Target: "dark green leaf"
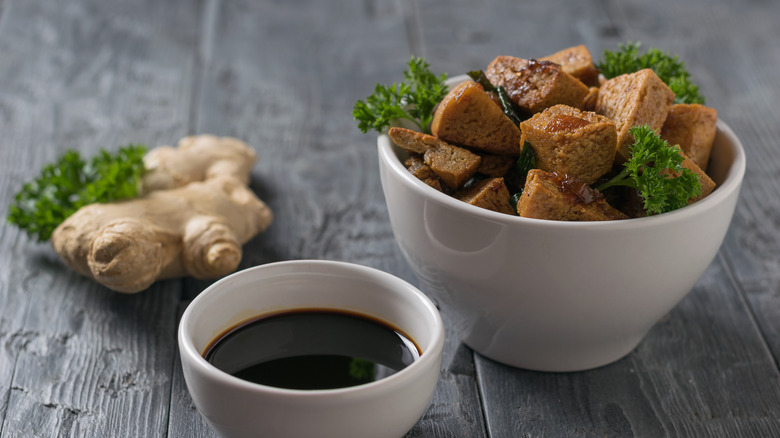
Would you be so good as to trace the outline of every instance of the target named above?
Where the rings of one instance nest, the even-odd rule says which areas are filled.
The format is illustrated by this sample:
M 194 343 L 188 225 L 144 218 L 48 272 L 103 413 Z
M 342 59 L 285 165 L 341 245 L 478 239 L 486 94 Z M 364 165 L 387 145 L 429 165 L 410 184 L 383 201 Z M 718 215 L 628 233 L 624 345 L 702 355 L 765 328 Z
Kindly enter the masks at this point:
M 28 235 L 42 241 L 48 240 L 55 228 L 69 216 L 85 205 L 101 202 L 110 202 L 137 196 L 138 185 L 144 171 L 143 158 L 147 147 L 140 145 L 131 145 L 119 149 L 115 155 L 102 150 L 89 162 L 83 160 L 78 152 L 69 150 L 56 162 L 45 166 L 38 177 L 33 181 L 25 184 L 15 196 L 15 203 L 9 207 L 8 222 L 26 231 Z
M 510 198 L 509 203 L 513 210 L 517 211 L 517 204 L 518 204 L 523 192 L 522 191 L 522 190 L 518 192 L 513 194 Z
M 519 175 L 522 182 L 526 180 L 528 172 L 536 167 L 536 159 L 534 150 L 530 144 L 526 141 L 523 146 L 521 150 L 520 155 L 517 161 L 517 166 L 519 171 Z
M 498 97 L 503 111 L 505 115 L 510 118 L 515 125 L 519 126 L 523 119 L 520 115 L 514 104 L 510 99 L 504 87 L 502 86 L 498 86 L 495 91 Z
M 516 106 L 510 99 L 504 87 L 500 86 L 496 87 L 491 83 L 482 70 L 476 70 L 468 72 L 468 76 L 475 82 L 480 84 L 486 92 L 495 93 L 495 95 L 498 99 L 503 112 L 508 117 L 518 126 L 524 119 L 521 115 L 519 110 Z
M 467 74 L 473 81 L 480 84 L 486 92 L 491 92 L 495 90 L 493 85 L 486 76 L 482 70 L 474 70 L 476 71 L 471 71 Z
M 446 74 L 436 76 L 429 69 L 429 64 L 422 59 L 413 56 L 408 63 L 408 68 L 404 73 L 405 82 L 388 86 L 377 84 L 374 93 L 363 100 L 356 102 L 353 108 L 353 116 L 358 123 L 358 128 L 365 133 L 372 129 L 381 132 L 396 121 L 404 119 L 413 122 L 420 131 L 429 133 L 428 127 L 432 120 L 435 107 L 449 91 L 445 84 Z

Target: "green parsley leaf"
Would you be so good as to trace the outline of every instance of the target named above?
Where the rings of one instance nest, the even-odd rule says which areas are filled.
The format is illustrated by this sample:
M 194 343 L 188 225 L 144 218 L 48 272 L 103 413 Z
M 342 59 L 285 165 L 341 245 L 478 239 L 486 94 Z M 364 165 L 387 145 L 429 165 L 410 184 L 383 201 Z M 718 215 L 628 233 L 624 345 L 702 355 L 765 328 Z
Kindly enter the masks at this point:
M 597 188 L 601 191 L 617 185 L 632 187 L 638 191 L 644 200 L 644 209 L 649 214 L 659 214 L 677 209 L 686 206 L 689 199 L 701 195 L 701 184 L 697 175 L 690 170 L 682 167 L 683 158 L 677 146 L 671 146 L 664 140 L 648 125 L 631 127 L 630 131 L 636 141 L 630 147 L 631 158 L 624 164 L 624 169 L 617 175 Z
M 429 64 L 421 58 L 413 56 L 408 63 L 408 68 L 404 73 L 405 82 L 388 86 L 377 84 L 373 94 L 365 99 L 357 102 L 353 108 L 353 116 L 358 123 L 358 127 L 364 134 L 372 129 L 381 132 L 387 127 L 399 120 L 403 119 L 411 121 L 423 132 L 430 133 L 428 128 L 433 118 L 433 112 L 435 107 L 444 97 L 449 92 L 445 82 L 447 74 L 436 76 L 429 69 Z
M 15 195 L 14 202 L 9 209 L 7 221 L 23 230 L 30 236 L 41 242 L 49 240 L 54 229 L 68 217 L 82 207 L 89 204 L 101 202 L 110 202 L 137 196 L 139 182 L 144 172 L 143 158 L 147 147 L 140 145 L 129 145 L 120 149 L 114 155 L 102 149 L 91 161 L 85 161 L 77 151 L 69 150 L 56 162 L 45 166 L 36 179 L 23 185 L 22 189 Z
M 618 51 L 605 50 L 603 57 L 596 66 L 607 79 L 648 68 L 652 69 L 660 79 L 664 81 L 675 94 L 675 103 L 692 103 L 705 104 L 705 99 L 699 92 L 699 87 L 693 83 L 687 70 L 677 55 L 673 56 L 656 48 L 651 48 L 647 52 L 640 54 L 639 50 L 642 43 L 630 43 L 621 44 Z

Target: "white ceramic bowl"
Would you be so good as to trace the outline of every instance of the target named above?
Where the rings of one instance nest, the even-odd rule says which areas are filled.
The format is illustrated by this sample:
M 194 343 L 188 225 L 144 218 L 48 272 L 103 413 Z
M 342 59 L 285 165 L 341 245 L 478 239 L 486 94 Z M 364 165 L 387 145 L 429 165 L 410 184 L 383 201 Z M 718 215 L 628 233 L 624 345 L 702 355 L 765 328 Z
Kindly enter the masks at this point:
M 383 134 L 377 138 L 381 179 L 391 222 L 398 245 L 427 292 L 439 301 L 442 310 L 453 314 L 454 327 L 464 343 L 481 354 L 511 366 L 544 371 L 571 371 L 593 368 L 613 362 L 632 351 L 651 327 L 689 292 L 716 255 L 731 221 L 745 170 L 744 149 L 731 129 L 720 120 L 708 170 L 719 187 L 703 200 L 673 212 L 645 218 L 605 222 L 562 222 L 515 217 L 468 205 L 431 188 L 410 174 L 402 164 L 407 154 Z M 464 78 L 453 78 L 456 84 Z
M 439 376 L 445 332 L 438 310 L 422 292 L 400 279 L 374 269 L 346 263 L 327 261 L 291 261 L 264 265 L 238 272 L 217 282 L 205 290 L 188 306 L 180 322 L 178 338 L 185 380 L 195 405 L 212 428 L 225 437 L 400 437 L 421 418 L 429 403 Z M 374 382 L 347 388 L 328 390 L 290 390 L 261 385 L 242 380 L 221 371 L 200 356 L 213 339 L 238 323 L 262 314 L 297 308 L 343 309 L 369 315 L 398 327 L 414 339 L 422 350 L 420 358 L 399 372 Z

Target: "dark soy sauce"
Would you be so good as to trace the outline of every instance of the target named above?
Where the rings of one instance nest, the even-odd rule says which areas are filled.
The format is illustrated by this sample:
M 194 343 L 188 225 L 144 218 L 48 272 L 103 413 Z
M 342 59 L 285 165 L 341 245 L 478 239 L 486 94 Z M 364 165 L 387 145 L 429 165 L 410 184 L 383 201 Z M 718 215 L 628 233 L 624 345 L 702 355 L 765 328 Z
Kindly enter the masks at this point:
M 212 342 L 203 354 L 204 358 L 219 369 L 247 381 L 280 388 L 309 390 L 342 388 L 368 383 L 393 374 L 409 365 L 420 356 L 419 347 L 406 335 L 382 322 L 360 314 L 318 309 L 314 310 L 299 310 L 263 316 L 239 325 L 227 331 Z

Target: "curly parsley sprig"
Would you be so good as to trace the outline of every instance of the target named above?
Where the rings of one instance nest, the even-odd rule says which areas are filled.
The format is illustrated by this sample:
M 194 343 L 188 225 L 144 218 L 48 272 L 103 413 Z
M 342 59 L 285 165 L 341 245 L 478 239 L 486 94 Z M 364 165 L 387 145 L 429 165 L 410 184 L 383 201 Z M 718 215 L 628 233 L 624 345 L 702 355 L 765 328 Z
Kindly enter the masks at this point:
M 356 102 L 353 109 L 353 116 L 358 122 L 358 128 L 365 133 L 372 129 L 381 132 L 395 121 L 401 119 L 405 119 L 414 123 L 422 132 L 429 133 L 429 126 L 432 120 L 434 107 L 447 95 L 448 89 L 444 82 L 447 78 L 447 74 L 437 76 L 430 71 L 428 63 L 421 58 L 413 56 L 408 63 L 408 69 L 404 73 L 404 82 L 388 86 L 377 84 L 374 93 L 363 100 Z
M 631 157 L 624 165 L 624 169 L 616 176 L 598 187 L 599 191 L 618 185 L 631 187 L 638 190 L 644 201 L 644 209 L 649 214 L 658 214 L 674 210 L 686 206 L 689 199 L 701 195 L 701 184 L 697 175 L 690 170 L 682 167 L 683 158 L 678 147 L 669 145 L 665 140 L 661 139 L 655 131 L 647 125 L 630 127 L 630 131 L 636 141 L 630 147 Z
M 119 149 L 114 155 L 102 149 L 91 161 L 85 161 L 77 151 L 68 150 L 57 162 L 46 165 L 36 179 L 23 185 L 22 189 L 16 194 L 14 203 L 10 206 L 7 220 L 26 232 L 30 236 L 41 242 L 49 240 L 54 229 L 68 217 L 82 207 L 89 204 L 109 202 L 137 197 L 139 182 L 145 170 L 143 162 L 146 147 L 142 145 L 129 145 Z
M 675 94 L 675 103 L 692 103 L 705 104 L 705 98 L 700 94 L 698 86 L 693 83 L 689 73 L 677 55 L 673 56 L 656 48 L 650 48 L 644 53 L 639 53 L 641 43 L 630 43 L 619 45 L 619 50 L 615 51 L 604 50 L 603 58 L 595 65 L 607 79 L 648 68 L 652 69 L 660 79 L 664 81 Z

